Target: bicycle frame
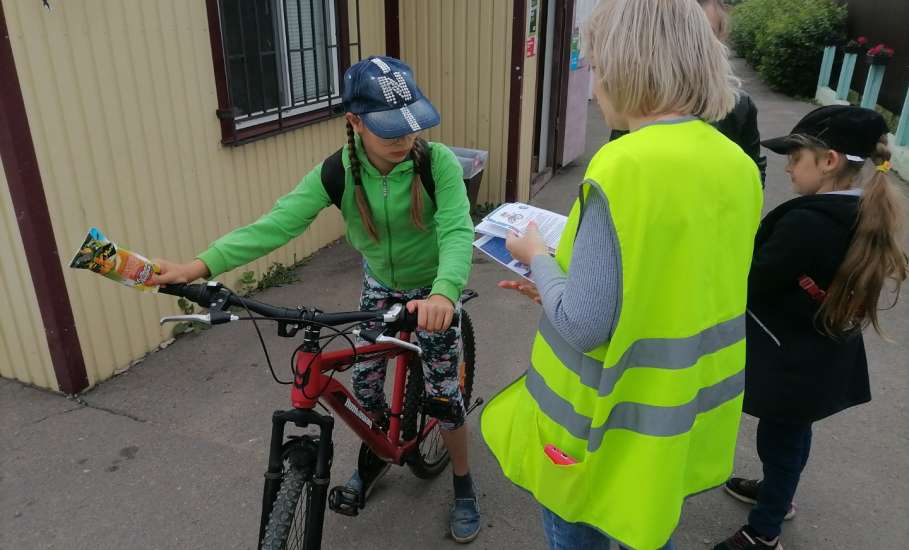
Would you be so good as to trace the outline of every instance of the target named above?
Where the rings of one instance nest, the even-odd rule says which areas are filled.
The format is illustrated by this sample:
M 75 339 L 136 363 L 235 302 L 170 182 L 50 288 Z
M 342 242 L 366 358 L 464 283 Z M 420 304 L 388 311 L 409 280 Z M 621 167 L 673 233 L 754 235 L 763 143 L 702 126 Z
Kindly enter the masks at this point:
M 407 369 L 416 357 L 414 353 L 391 344 L 374 344 L 356 348 L 356 354 L 350 349 L 324 353 L 309 351 L 300 352 L 297 357 L 297 375 L 291 392 L 293 408 L 312 410 L 319 400 L 328 407 L 346 424 L 382 459 L 397 464 L 402 464 L 415 445 L 434 428 L 439 421 L 433 418 L 427 422 L 419 436 L 409 441 L 401 441 L 403 404 Z M 389 427 L 386 433 L 373 427 L 374 423 L 360 403 L 343 384 L 332 378 L 325 373 L 344 369 L 365 358 L 373 359 L 395 359 L 394 380 Z M 401 332 L 399 338 L 410 342 L 410 333 Z
M 439 422 L 433 418 L 428 420 L 418 436 L 408 441 L 401 441 L 402 419 L 407 370 L 416 357 L 415 353 L 390 344 L 376 344 L 356 347 L 356 351 L 349 349 L 323 353 L 318 350 L 318 329 L 305 328 L 303 349 L 296 357 L 296 371 L 291 393 L 293 409 L 273 413 L 268 465 L 265 477 L 259 535 L 260 545 L 281 481 L 287 449 L 293 444 L 293 440 L 285 441 L 285 425 L 290 422 L 301 428 L 312 425 L 319 426 L 319 436 L 315 451 L 316 457 L 311 490 L 307 497 L 307 509 L 304 549 L 320 549 L 333 452 L 332 434 L 335 417 L 314 411 L 318 401 L 327 406 L 365 442 L 379 458 L 397 464 L 403 464 L 408 454 Z M 326 373 L 342 370 L 367 358 L 395 359 L 393 392 L 389 425 L 386 433 L 373 428 L 373 422 L 359 402 L 344 385 Z M 400 332 L 398 338 L 410 342 L 410 333 Z

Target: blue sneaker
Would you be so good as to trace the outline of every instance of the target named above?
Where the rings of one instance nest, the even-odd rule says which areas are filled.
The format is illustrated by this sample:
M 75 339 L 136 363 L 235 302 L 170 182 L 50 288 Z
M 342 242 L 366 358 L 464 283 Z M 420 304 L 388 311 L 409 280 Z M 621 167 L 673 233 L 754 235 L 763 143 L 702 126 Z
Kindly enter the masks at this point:
M 480 522 L 480 512 L 477 496 L 470 498 L 456 498 L 450 514 L 450 532 L 455 542 L 460 543 L 468 543 L 474 540 L 477 536 L 481 527 Z
M 365 479 L 361 476 L 359 470 L 354 470 L 352 476 L 345 484 L 346 488 L 357 493 L 359 498 L 359 507 L 364 508 L 367 500 L 378 482 L 390 468 L 391 464 L 383 462 L 375 472 L 371 472 L 371 476 Z

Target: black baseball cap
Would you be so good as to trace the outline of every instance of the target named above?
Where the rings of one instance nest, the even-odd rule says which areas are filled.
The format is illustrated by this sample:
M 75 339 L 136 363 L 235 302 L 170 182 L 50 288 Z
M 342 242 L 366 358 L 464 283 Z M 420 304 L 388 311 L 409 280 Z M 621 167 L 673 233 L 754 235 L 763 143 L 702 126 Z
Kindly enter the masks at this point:
M 810 112 L 797 123 L 789 135 L 761 141 L 763 146 L 778 154 L 787 154 L 804 146 L 804 140 L 799 140 L 796 136 L 808 137 L 819 145 L 843 153 L 848 160 L 856 162 L 862 161 L 872 155 L 880 139 L 888 130 L 886 123 L 882 116 L 874 110 L 848 105 L 831 105 L 818 108 Z
M 396 138 L 438 125 L 440 121 L 439 113 L 416 85 L 412 71 L 408 65 L 398 59 L 382 56 L 372 56 L 351 66 L 345 73 L 342 100 L 347 111 L 359 115 L 369 130 L 381 138 Z

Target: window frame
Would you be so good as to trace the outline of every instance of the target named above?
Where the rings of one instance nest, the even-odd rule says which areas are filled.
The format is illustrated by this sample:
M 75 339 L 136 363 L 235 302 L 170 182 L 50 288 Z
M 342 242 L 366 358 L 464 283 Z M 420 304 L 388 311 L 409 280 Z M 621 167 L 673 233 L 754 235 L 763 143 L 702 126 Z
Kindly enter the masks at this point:
M 289 107 L 282 107 L 271 117 L 251 123 L 236 115 L 230 95 L 229 76 L 221 22 L 219 0 L 206 0 L 206 5 L 218 106 L 216 114 L 221 126 L 221 143 L 225 145 L 240 145 L 343 115 L 343 108 L 339 99 L 333 96 L 324 101 L 325 105 L 294 105 L 291 98 Z M 348 0 L 325 0 L 333 5 L 333 12 L 327 8 L 326 12 L 333 15 L 336 44 L 336 55 L 333 63 L 337 70 L 335 74 L 339 95 L 343 84 L 342 76 L 351 63 L 351 50 L 356 47 L 357 59 L 361 58 L 359 0 L 354 0 L 355 16 L 352 21 L 348 8 Z M 281 36 L 276 38 L 276 48 L 280 49 L 279 57 L 283 58 L 279 64 L 281 95 L 287 94 L 286 85 L 290 77 L 286 56 L 287 43 L 285 33 L 283 0 L 278 0 L 281 8 Z M 354 21 L 356 25 L 357 42 L 350 42 L 350 25 Z

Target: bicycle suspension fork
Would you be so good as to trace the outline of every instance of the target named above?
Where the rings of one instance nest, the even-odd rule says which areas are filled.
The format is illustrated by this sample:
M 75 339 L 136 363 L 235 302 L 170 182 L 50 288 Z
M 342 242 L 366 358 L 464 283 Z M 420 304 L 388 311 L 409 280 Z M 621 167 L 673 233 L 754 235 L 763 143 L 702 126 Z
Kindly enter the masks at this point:
M 306 509 L 304 543 L 304 550 L 320 550 L 321 540 L 333 452 L 332 435 L 334 420 L 330 415 L 322 415 L 309 408 L 297 408 L 285 411 L 273 412 L 268 464 L 264 483 L 262 512 L 260 520 L 259 541 L 260 546 L 281 482 L 286 459 L 295 467 L 312 468 L 308 491 L 300 498 L 306 498 Z M 315 424 L 319 429 L 319 435 L 317 439 L 307 435 L 293 437 L 285 443 L 285 426 L 290 422 L 301 429 Z M 317 329 L 307 326 L 304 330 L 304 351 L 318 351 L 319 334 Z M 299 381 L 296 373 L 293 390 L 297 391 Z

